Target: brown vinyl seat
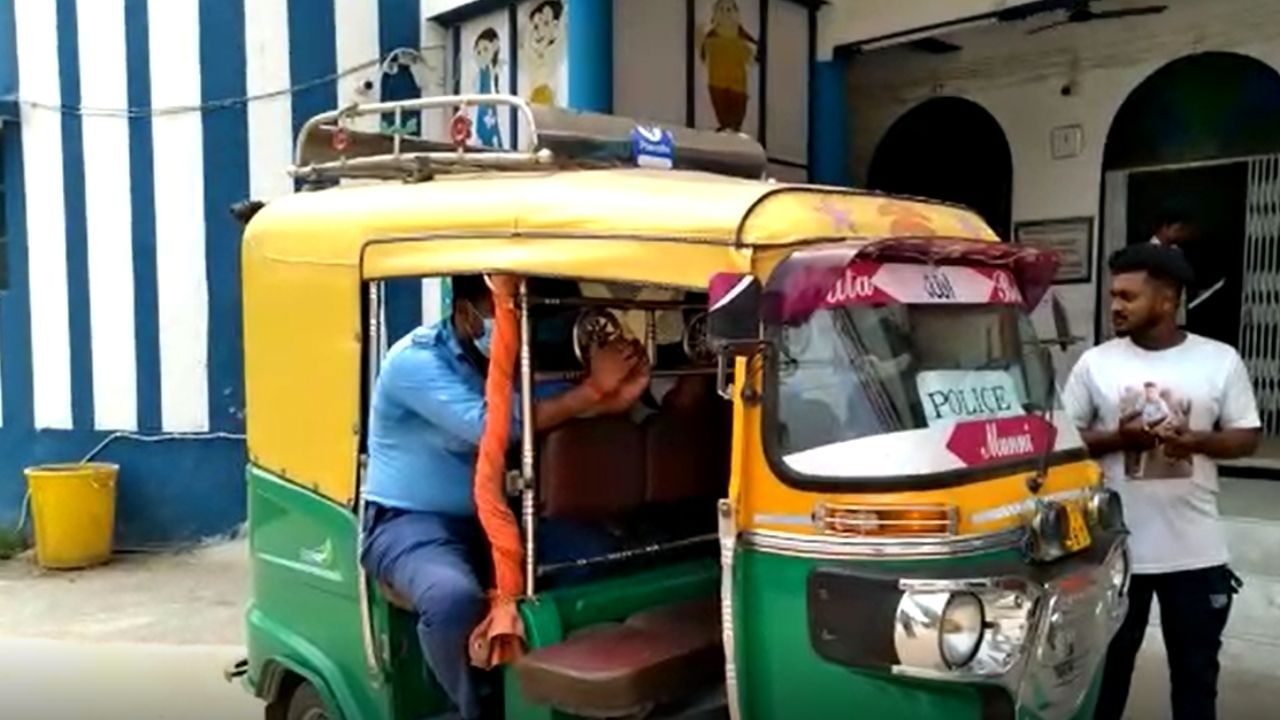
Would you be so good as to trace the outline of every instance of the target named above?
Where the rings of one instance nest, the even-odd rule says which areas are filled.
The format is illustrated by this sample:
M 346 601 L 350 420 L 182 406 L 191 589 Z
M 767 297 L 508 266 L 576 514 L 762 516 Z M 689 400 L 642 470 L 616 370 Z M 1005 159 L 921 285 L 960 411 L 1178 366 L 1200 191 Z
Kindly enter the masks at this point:
M 660 412 L 648 418 L 645 424 L 646 458 L 645 502 L 650 503 L 666 503 L 701 498 L 716 498 L 722 496 L 727 486 L 729 467 L 729 405 L 712 395 L 687 404 L 665 401 Z
M 539 494 L 542 501 L 542 514 L 547 517 L 583 521 L 603 521 L 624 516 L 643 504 L 645 496 L 645 441 L 642 429 L 625 416 L 608 416 L 571 421 L 548 433 L 543 441 L 539 467 Z
M 529 701 L 582 717 L 611 718 L 637 714 L 686 697 L 723 679 L 723 656 L 720 633 L 718 604 L 714 598 L 655 609 L 634 615 L 623 623 L 596 625 L 580 631 L 559 644 L 537 649 L 517 662 L 516 670 L 523 694 Z

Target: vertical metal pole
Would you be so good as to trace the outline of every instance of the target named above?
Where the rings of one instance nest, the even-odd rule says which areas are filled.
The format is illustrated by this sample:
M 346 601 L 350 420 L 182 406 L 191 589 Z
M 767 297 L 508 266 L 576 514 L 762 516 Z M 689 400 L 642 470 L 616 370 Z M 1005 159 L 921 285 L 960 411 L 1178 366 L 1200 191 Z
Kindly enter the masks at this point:
M 402 140 L 401 135 L 401 129 L 403 126 L 403 109 L 402 105 L 396 105 L 394 112 L 394 118 L 395 126 L 393 129 L 393 153 L 396 159 L 400 159 Z
M 535 592 L 536 554 L 535 531 L 535 513 L 536 495 L 535 491 L 534 454 L 535 431 L 533 397 L 533 373 L 531 351 L 531 322 L 529 314 L 528 282 L 522 278 L 519 292 L 521 417 L 522 421 L 521 444 L 521 465 L 522 487 L 521 494 L 523 527 L 525 539 L 525 594 L 532 597 Z
M 367 375 L 365 381 L 367 390 L 366 395 L 371 401 L 383 354 L 383 336 L 381 319 L 382 297 L 380 282 L 370 282 L 368 294 L 368 320 L 364 335 L 368 357 Z M 357 556 L 358 580 L 358 598 L 360 614 L 362 644 L 367 668 L 374 688 L 382 684 L 382 669 L 374 637 L 367 574 Z M 361 490 L 365 466 L 363 462 L 358 469 L 357 492 L 357 536 L 356 551 L 358 555 L 363 544 L 364 521 L 366 509 Z
M 646 348 L 648 359 L 650 366 L 656 365 L 657 357 L 657 323 L 655 310 L 650 310 L 646 312 Z

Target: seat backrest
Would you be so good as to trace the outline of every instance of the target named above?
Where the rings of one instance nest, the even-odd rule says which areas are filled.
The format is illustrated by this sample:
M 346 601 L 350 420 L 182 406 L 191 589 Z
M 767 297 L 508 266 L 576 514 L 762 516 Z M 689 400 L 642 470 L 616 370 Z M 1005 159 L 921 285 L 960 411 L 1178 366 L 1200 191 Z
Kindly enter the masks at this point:
M 660 411 L 645 421 L 646 450 L 645 502 L 664 503 L 699 498 L 714 498 L 723 496 L 728 482 L 731 431 L 731 406 L 710 390 L 681 397 L 670 394 L 665 398 Z
M 642 429 L 625 416 L 609 416 L 571 421 L 546 434 L 541 448 L 538 480 L 543 516 L 582 521 L 601 521 L 621 517 L 637 509 L 645 501 L 645 438 Z

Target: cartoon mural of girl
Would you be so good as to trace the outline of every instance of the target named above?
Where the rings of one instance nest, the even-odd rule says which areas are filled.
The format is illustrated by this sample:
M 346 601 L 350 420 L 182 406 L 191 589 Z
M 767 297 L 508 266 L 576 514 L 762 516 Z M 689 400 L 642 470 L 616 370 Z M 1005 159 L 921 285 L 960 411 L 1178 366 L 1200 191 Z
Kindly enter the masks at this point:
M 556 105 L 558 79 L 563 62 L 563 23 L 564 5 L 562 0 L 543 0 L 534 5 L 529 14 L 525 42 L 528 53 L 530 83 L 532 88 L 528 99 L 532 104 Z
M 497 31 L 491 27 L 487 27 L 476 38 L 473 49 L 477 68 L 476 94 L 498 94 L 500 55 L 501 42 Z M 479 105 L 476 111 L 476 136 L 483 147 L 496 148 L 503 146 L 497 108 L 492 105 Z
M 708 89 L 720 131 L 729 130 L 740 132 L 745 119 L 748 102 L 748 67 L 757 60 L 758 41 L 742 27 L 740 10 L 736 0 L 715 0 L 709 29 L 703 35 L 700 48 L 700 57 L 708 72 Z

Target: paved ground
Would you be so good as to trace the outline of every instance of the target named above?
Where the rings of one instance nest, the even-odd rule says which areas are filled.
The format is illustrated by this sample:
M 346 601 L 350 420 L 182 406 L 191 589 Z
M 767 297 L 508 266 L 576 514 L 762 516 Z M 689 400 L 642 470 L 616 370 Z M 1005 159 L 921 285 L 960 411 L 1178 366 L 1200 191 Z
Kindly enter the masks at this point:
M 26 556 L 0 564 L 0 717 L 25 719 L 100 718 L 104 720 L 237 720 L 261 717 L 261 707 L 238 687 L 222 681 L 221 668 L 240 655 L 243 638 L 242 608 L 249 589 L 246 543 L 238 541 L 173 555 L 122 555 L 106 566 L 85 572 L 45 572 L 35 568 Z M 1250 573 L 1250 603 L 1235 611 L 1223 655 L 1224 671 L 1220 687 L 1219 716 L 1225 720 L 1279 717 L 1273 708 L 1280 696 L 1280 618 L 1280 591 L 1269 588 L 1280 553 L 1280 530 L 1280 483 L 1225 482 L 1222 504 L 1224 514 L 1254 519 L 1231 522 L 1233 552 L 1241 569 Z M 1130 720 L 1162 720 L 1169 717 L 1167 672 L 1159 632 L 1153 628 L 1139 663 L 1128 715 Z
M 136 644 L 0 638 L 0 716 L 17 720 L 261 720 L 263 707 L 242 689 L 223 680 L 220 669 L 240 655 L 240 647 L 231 646 Z
M 0 564 L 0 717 L 27 720 L 256 720 L 262 717 L 262 705 L 236 685 L 225 682 L 221 669 L 243 655 L 243 604 L 248 592 L 246 544 L 239 541 L 172 555 L 120 555 L 108 565 L 88 571 L 52 572 L 38 570 L 25 556 Z
M 66 572 L 42 571 L 26 555 L 0 564 L 0 638 L 35 638 L 102 642 L 161 643 L 179 645 L 239 645 L 243 643 L 243 605 L 248 595 L 247 548 L 243 540 L 170 555 L 120 554 L 108 565 L 90 570 Z

